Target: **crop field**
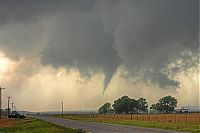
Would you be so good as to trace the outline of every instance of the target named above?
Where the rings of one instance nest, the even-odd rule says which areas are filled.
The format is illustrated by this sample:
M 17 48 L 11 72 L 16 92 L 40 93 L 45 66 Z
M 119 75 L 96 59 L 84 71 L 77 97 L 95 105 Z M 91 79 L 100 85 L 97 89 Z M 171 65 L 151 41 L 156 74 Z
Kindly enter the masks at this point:
M 115 114 L 102 115 L 100 114 L 71 114 L 65 115 L 66 117 L 77 118 L 94 118 L 102 120 L 112 119 L 113 120 L 126 120 L 143 121 L 149 121 L 166 122 L 184 122 L 188 123 L 193 122 L 200 122 L 200 113 L 195 113 L 197 114 L 139 114 L 141 115 L 135 114 L 127 114 L 129 115 Z

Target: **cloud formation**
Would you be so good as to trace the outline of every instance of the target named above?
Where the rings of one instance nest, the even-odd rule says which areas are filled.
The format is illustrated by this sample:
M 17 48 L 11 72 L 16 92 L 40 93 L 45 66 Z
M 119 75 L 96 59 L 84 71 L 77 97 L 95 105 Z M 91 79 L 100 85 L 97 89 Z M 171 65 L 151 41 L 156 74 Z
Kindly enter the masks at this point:
M 85 77 L 90 77 L 94 74 L 101 72 L 105 75 L 104 82 L 104 88 L 106 88 L 113 76 L 120 67 L 126 68 L 127 73 L 124 77 L 128 78 L 133 77 L 140 77 L 141 80 L 157 85 L 161 88 L 170 87 L 179 85 L 178 81 L 170 77 L 173 75 L 175 69 L 169 69 L 169 64 L 181 60 L 185 61 L 184 53 L 191 53 L 190 62 L 194 56 L 198 56 L 199 48 L 198 39 L 199 21 L 198 23 L 199 13 L 198 8 L 199 0 L 140 0 L 108 1 L 80 0 L 67 1 L 65 0 L 58 1 L 48 0 L 21 0 L 13 2 L 7 0 L 0 2 L 0 48 L 10 57 L 17 59 L 20 57 L 26 57 L 31 58 L 34 56 L 40 58 L 43 65 L 51 65 L 56 68 L 60 67 L 64 67 L 68 69 L 77 69 Z M 185 66 L 185 70 L 199 64 L 198 60 L 192 60 L 191 65 Z M 164 71 L 174 71 L 169 74 Z M 182 69 L 177 67 L 172 67 L 175 68 Z

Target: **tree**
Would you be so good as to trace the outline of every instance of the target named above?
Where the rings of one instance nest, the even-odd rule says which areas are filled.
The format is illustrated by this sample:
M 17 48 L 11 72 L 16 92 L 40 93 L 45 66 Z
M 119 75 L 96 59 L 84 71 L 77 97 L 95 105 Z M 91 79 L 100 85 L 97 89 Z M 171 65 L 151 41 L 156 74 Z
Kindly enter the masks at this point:
M 137 100 L 138 104 L 138 108 L 137 106 L 138 111 L 147 112 L 148 110 L 148 106 L 147 102 L 145 98 L 140 98 Z
M 101 113 L 106 114 L 106 113 L 114 111 L 115 113 L 122 114 L 122 113 L 127 114 L 131 113 L 146 112 L 148 111 L 148 106 L 147 102 L 145 98 L 139 98 L 138 100 L 129 98 L 128 96 L 122 96 L 122 97 L 117 99 L 116 101 L 115 99 L 113 106 L 112 104 L 113 109 L 112 111 L 111 104 L 109 103 L 107 103 L 103 105 L 103 106 L 99 108 L 99 113 Z
M 127 96 L 122 96 L 122 97 L 114 101 L 113 108 L 116 114 L 117 113 L 121 113 L 119 114 L 123 113 L 128 114 L 130 105 L 131 103 L 131 99 Z
M 109 102 L 106 103 L 102 106 L 100 107 L 98 111 L 99 111 L 100 114 L 106 114 L 111 112 L 112 111 L 111 104 L 112 103 L 107 103 Z
M 141 102 L 139 106 L 138 100 L 133 99 L 132 99 L 127 96 L 122 96 L 122 97 L 114 101 L 113 108 L 115 112 L 115 113 L 119 113 L 119 114 L 123 113 L 127 114 L 132 113 L 137 113 L 138 111 L 138 107 L 142 108 L 140 109 L 143 110 L 143 108 L 146 108 L 143 106 L 146 106 L 146 103 L 141 98 L 139 101 Z
M 129 108 L 129 113 L 138 113 L 138 101 L 134 99 L 130 99 Z
M 157 104 L 152 104 L 150 108 L 151 109 L 156 110 L 160 112 L 164 112 L 163 109 L 162 105 L 159 103 L 155 103 Z
M 158 102 L 157 104 L 152 104 L 150 108 L 150 109 L 154 109 L 157 110 L 158 109 L 157 106 Z
M 177 99 L 171 96 L 166 96 L 162 98 L 157 102 L 159 103 L 155 104 L 152 104 L 151 109 L 155 109 L 159 111 L 159 112 L 170 113 L 174 111 L 175 109 L 176 106 L 177 108 Z

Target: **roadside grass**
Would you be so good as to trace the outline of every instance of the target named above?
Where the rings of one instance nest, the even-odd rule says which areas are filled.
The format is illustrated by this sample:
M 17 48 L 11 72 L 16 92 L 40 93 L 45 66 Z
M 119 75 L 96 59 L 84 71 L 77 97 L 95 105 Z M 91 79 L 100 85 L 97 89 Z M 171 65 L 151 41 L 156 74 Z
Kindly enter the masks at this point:
M 0 133 L 78 133 L 78 130 L 73 129 L 64 127 L 64 126 L 57 125 L 40 120 L 39 120 L 35 118 L 28 118 L 24 119 L 11 119 L 10 118 L 9 123 L 13 123 L 6 126 L 0 127 Z
M 67 119 L 79 120 L 83 121 L 92 122 L 106 123 L 111 124 L 122 125 L 135 126 L 142 127 L 155 128 L 169 130 L 178 131 L 194 133 L 200 133 L 200 123 L 198 122 L 187 122 L 189 123 L 183 122 L 163 122 L 145 121 L 141 121 L 127 120 L 123 120 L 107 119 L 89 118 L 85 118 L 75 117 L 65 116 L 57 115 L 53 117 L 57 117 Z

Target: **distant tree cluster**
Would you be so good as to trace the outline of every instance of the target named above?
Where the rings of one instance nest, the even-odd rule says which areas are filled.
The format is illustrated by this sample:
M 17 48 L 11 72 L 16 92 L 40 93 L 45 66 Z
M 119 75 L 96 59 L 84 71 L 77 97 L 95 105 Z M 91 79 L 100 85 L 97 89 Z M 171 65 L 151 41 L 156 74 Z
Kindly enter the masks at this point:
M 174 111 L 175 109 L 176 106 L 177 108 L 177 99 L 173 98 L 175 97 L 169 96 L 167 96 L 162 98 L 157 102 L 159 103 L 153 104 L 152 105 L 150 108 L 150 109 L 154 109 L 159 111 L 161 113 L 170 113 Z
M 144 113 L 146 113 L 148 112 L 148 104 L 145 98 L 134 99 L 130 98 L 127 96 L 122 96 L 122 97 L 114 101 L 114 104 L 112 105 L 108 102 L 106 103 L 102 106 L 98 110 L 100 114 L 108 114 L 110 113 L 125 114 Z M 159 103 L 154 104 L 149 108 L 152 110 L 156 110 L 161 113 L 170 113 L 174 111 L 176 106 L 177 106 L 177 99 L 171 96 L 167 96 L 162 98 L 157 102 Z
M 111 103 L 106 102 L 103 106 L 99 108 L 99 113 L 104 114 L 110 113 L 127 114 L 132 113 L 147 112 L 148 110 L 148 105 L 146 99 L 142 98 L 137 99 L 139 100 L 129 98 L 128 96 L 122 96 L 122 97 L 114 101 L 114 103 L 111 108 Z
M 101 107 L 100 107 L 98 111 L 99 111 L 100 114 L 106 114 L 114 112 L 113 111 L 111 105 L 112 104 L 108 102 L 106 103 Z

